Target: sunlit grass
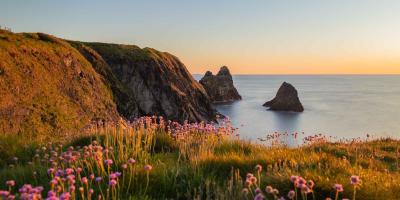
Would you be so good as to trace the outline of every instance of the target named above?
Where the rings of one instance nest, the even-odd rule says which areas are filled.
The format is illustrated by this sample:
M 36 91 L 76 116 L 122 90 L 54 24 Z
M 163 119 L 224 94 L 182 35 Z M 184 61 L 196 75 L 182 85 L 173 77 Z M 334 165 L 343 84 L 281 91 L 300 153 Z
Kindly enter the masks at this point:
M 27 146 L 21 150 L 12 150 L 16 155 L 2 158 L 6 163 L 0 171 L 1 193 L 4 199 L 11 198 L 23 199 L 25 195 L 54 199 L 209 199 L 323 199 L 327 198 L 338 199 L 398 199 L 400 191 L 399 156 L 400 140 L 384 139 L 368 141 L 338 142 L 328 142 L 324 140 L 317 140 L 301 147 L 293 148 L 278 145 L 268 146 L 240 140 L 228 122 L 223 122 L 219 128 L 209 124 L 180 124 L 165 122 L 159 118 L 146 117 L 126 126 L 102 125 L 94 127 L 91 134 L 75 139 L 68 144 L 51 144 Z M 361 181 L 352 184 L 351 176 L 359 176 Z M 10 142 L 15 140 L 4 138 Z

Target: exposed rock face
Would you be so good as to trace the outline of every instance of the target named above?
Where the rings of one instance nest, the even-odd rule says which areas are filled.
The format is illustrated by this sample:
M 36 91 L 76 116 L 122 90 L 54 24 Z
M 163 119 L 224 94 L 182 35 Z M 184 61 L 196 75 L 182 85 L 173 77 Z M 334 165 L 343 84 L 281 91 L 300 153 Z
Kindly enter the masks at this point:
M 203 78 L 199 81 L 203 86 L 207 92 L 212 102 L 214 103 L 231 102 L 237 100 L 241 100 L 241 97 L 238 92 L 236 88 L 234 87 L 232 77 L 229 70 L 226 66 L 222 66 L 216 76 L 211 73 L 213 72 L 207 71 Z
M 209 121 L 214 119 L 216 114 L 216 110 L 212 108 L 211 103 L 203 87 L 197 82 L 187 70 L 184 64 L 176 57 L 168 53 L 162 52 L 149 48 L 142 49 L 133 45 L 126 45 L 95 43 L 79 43 L 85 47 L 79 48 L 87 58 L 94 65 L 97 70 L 105 70 L 105 73 L 99 72 L 106 75 L 107 79 L 111 80 L 120 86 L 111 88 L 117 94 L 117 103 L 119 110 L 126 118 L 131 119 L 138 116 L 147 115 L 156 115 L 163 116 L 167 119 L 182 122 L 186 120 L 193 122 L 197 121 Z
M 265 103 L 263 106 L 269 107 L 272 110 L 283 111 L 287 111 L 301 112 L 305 111 L 299 99 L 297 91 L 292 85 L 286 82 L 284 82 L 280 87 L 274 99 Z
M 204 89 L 191 75 L 183 64 L 175 56 L 148 48 L 142 49 L 133 45 L 123 45 L 66 41 L 53 36 L 41 33 L 27 33 L 15 34 L 11 32 L 0 30 L 0 134 L 30 134 L 45 141 L 46 137 L 64 136 L 80 132 L 93 121 L 121 122 L 121 116 L 130 120 L 143 115 L 157 115 L 162 116 L 166 119 L 182 122 L 186 120 L 191 121 L 209 121 L 215 118 L 216 110 L 212 108 L 208 95 Z

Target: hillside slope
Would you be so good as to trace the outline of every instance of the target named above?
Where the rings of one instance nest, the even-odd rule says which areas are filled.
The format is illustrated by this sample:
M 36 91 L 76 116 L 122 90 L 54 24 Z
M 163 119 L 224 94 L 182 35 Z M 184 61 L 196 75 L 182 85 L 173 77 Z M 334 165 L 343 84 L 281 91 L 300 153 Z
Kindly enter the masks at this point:
M 213 120 L 216 114 L 204 89 L 192 76 L 187 70 L 183 63 L 173 55 L 148 48 L 142 49 L 133 45 L 125 45 L 68 41 L 41 33 L 16 33 L 0 30 L 0 134 L 17 134 L 30 135 L 36 137 L 43 136 L 42 140 L 55 135 L 66 135 L 79 132 L 93 121 L 119 121 L 122 117 L 129 120 L 146 115 L 153 115 L 162 116 L 167 119 L 182 122 L 186 120 L 193 122 Z
M 92 120 L 100 120 L 111 121 L 118 120 L 119 116 L 113 98 L 111 89 L 105 84 L 105 80 L 95 71 L 90 63 L 74 48 L 64 41 L 42 33 L 22 34 L 16 34 L 0 30 L 0 134 L 26 134 L 54 136 L 54 134 L 62 134 L 78 132 Z

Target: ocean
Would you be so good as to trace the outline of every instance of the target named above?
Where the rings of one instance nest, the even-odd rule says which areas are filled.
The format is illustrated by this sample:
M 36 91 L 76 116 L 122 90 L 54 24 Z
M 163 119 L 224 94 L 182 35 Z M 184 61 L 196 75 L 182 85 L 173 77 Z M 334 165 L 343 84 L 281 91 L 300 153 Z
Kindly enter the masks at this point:
M 230 117 L 233 125 L 244 139 L 254 140 L 266 138 L 268 134 L 278 133 L 299 134 L 299 138 L 319 134 L 329 137 L 333 140 L 358 138 L 365 139 L 367 135 L 371 138 L 390 137 L 400 138 L 400 75 L 233 75 L 234 84 L 243 99 L 232 103 L 215 105 L 216 109 L 222 114 Z M 297 90 L 301 101 L 305 109 L 302 113 L 271 111 L 262 106 L 265 102 L 272 99 L 280 86 L 285 81 L 291 83 Z M 301 142 L 297 137 L 294 141 L 288 136 L 282 140 L 291 145 L 295 145 Z M 200 79 L 203 75 L 194 75 L 196 80 Z

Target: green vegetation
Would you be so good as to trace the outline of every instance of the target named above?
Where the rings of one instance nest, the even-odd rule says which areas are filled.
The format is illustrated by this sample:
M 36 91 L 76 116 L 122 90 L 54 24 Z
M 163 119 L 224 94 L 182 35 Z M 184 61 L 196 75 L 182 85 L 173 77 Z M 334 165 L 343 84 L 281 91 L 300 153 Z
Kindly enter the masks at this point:
M 64 139 L 66 134 L 74 134 L 79 132 L 93 120 L 99 119 L 110 121 L 119 119 L 115 104 L 112 98 L 111 89 L 107 87 L 102 78 L 93 68 L 91 64 L 78 51 L 65 41 L 52 36 L 41 33 L 26 33 L 16 34 L 6 31 L 0 31 L 0 131 L 0 135 L 12 135 L 26 138 L 26 140 L 37 139 L 44 141 L 50 137 Z
M 93 134 L 80 137 L 63 146 L 56 143 L 26 147 L 23 151 L 15 150 L 17 158 L 6 160 L 12 166 L 4 165 L 0 173 L 0 184 L 10 180 L 15 180 L 17 184 L 10 189 L 13 194 L 25 183 L 30 183 L 35 186 L 40 185 L 46 187 L 41 195 L 46 196 L 48 190 L 60 188 L 57 197 L 68 191 L 76 199 L 101 197 L 111 199 L 253 199 L 258 186 L 266 199 L 273 199 L 277 191 L 268 193 L 264 190 L 278 189 L 279 193 L 276 197 L 287 196 L 288 192 L 294 188 L 290 179 L 292 175 L 300 176 L 315 183 L 307 195 L 307 199 L 324 199 L 328 197 L 335 199 L 336 194 L 333 184 L 343 184 L 344 192 L 337 192 L 339 199 L 346 198 L 352 199 L 356 188 L 356 199 L 397 199 L 400 195 L 400 181 L 399 160 L 400 140 L 385 139 L 366 141 L 355 141 L 343 143 L 318 140 L 297 148 L 290 148 L 283 146 L 266 146 L 240 140 L 233 133 L 233 129 L 228 125 L 218 128 L 204 124 L 189 124 L 182 126 L 175 123 L 167 124 L 163 121 L 156 123 L 156 118 L 142 118 L 127 127 L 117 127 L 109 125 L 92 127 Z M 73 169 L 76 190 L 71 192 L 71 183 L 63 179 L 66 175 L 60 174 Z M 353 175 L 359 176 L 362 181 L 355 186 L 351 184 L 350 179 Z M 251 186 L 247 186 L 246 177 L 248 173 L 253 173 Z M 297 190 L 299 199 L 305 199 L 304 190 Z M 62 178 L 56 180 L 52 186 L 48 183 L 57 176 Z M 9 143 L 16 143 L 13 138 L 5 139 Z M 0 189 L 8 190 L 5 185 L 1 185 Z M 95 177 L 99 177 L 103 180 L 96 182 Z

